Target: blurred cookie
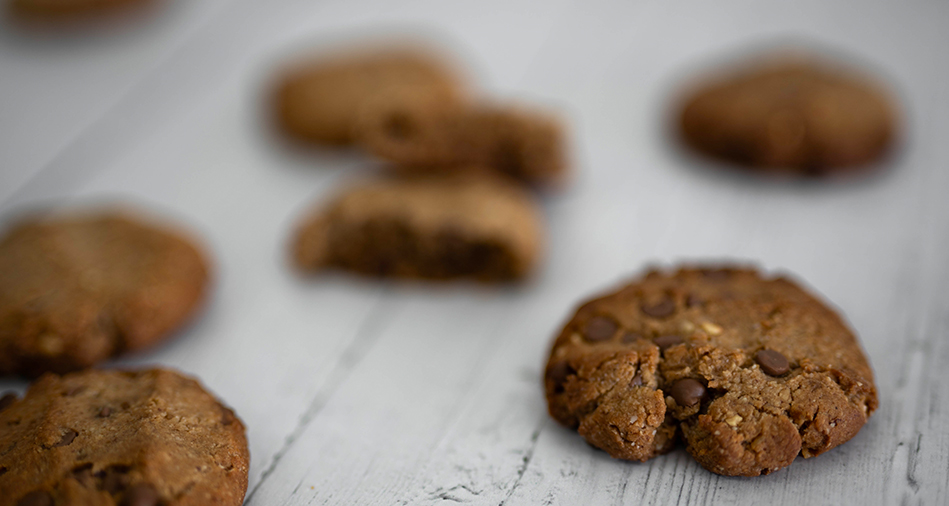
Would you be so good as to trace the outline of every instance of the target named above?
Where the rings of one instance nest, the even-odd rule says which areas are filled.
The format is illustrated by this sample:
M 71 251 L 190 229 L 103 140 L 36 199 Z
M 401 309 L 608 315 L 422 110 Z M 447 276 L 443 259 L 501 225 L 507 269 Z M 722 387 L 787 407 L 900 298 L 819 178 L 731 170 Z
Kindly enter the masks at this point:
M 99 16 L 133 9 L 137 7 L 142 7 L 152 4 L 156 0 L 10 0 L 9 7 L 13 15 L 19 18 L 34 21 L 55 21 L 71 19 L 79 19 Z
M 845 171 L 869 164 L 882 156 L 893 144 L 897 126 L 897 118 L 890 96 L 871 79 L 818 60 L 776 58 L 751 65 L 708 84 L 696 92 L 686 101 L 680 117 L 681 135 L 690 146 L 706 154 L 757 169 L 808 174 L 819 174 Z
M 378 49 L 380 50 L 335 54 L 303 64 L 287 72 L 281 79 L 276 92 L 277 119 L 285 132 L 298 139 L 319 144 L 344 145 L 353 143 L 353 129 L 362 108 L 368 101 L 381 94 L 391 94 L 406 90 L 424 94 L 441 103 L 451 103 L 461 100 L 465 95 L 462 79 L 448 63 L 422 50 L 404 49 Z
M 492 169 L 506 176 L 537 186 L 559 186 L 565 181 L 568 169 L 566 139 L 562 124 L 553 116 L 544 112 L 519 106 L 480 105 L 442 102 L 420 94 L 401 94 L 380 97 L 364 110 L 358 129 L 359 142 L 371 153 L 392 162 L 402 171 L 441 172 L 474 165 Z
M 371 275 L 434 279 L 471 278 L 486 281 L 499 281 L 523 278 L 531 272 L 539 260 L 542 238 L 542 214 L 533 197 L 516 184 L 492 176 L 466 172 L 445 176 L 428 176 L 370 182 L 348 189 L 305 219 L 297 233 L 293 247 L 295 262 L 301 269 L 313 271 L 328 267 L 336 267 Z
M 62 376 L 47 374 L 32 384 L 24 397 L 0 408 L 0 449 L 0 506 L 100 505 L 105 506 L 215 505 L 236 506 L 242 504 L 248 481 L 249 456 L 243 423 L 230 410 L 202 388 L 197 381 L 168 370 L 156 369 L 133 372 L 91 370 Z
M 205 298 L 210 269 L 204 255 L 196 246 L 176 231 L 155 226 L 118 212 L 103 212 L 98 214 L 31 218 L 17 223 L 0 238 L 0 374 L 38 375 L 46 371 L 65 372 L 89 367 L 117 354 L 149 346 L 165 338 L 193 316 Z
M 560 423 L 577 430 L 588 442 L 617 458 L 644 461 L 672 448 L 680 434 L 690 454 L 705 468 L 717 474 L 751 476 L 766 474 L 790 465 L 798 455 L 815 457 L 851 439 L 861 428 L 878 405 L 872 370 L 857 340 L 838 314 L 785 278 L 767 278 L 750 269 L 718 268 L 684 268 L 672 273 L 652 271 L 614 293 L 593 299 L 581 306 L 554 343 L 546 369 L 545 386 L 549 412 Z

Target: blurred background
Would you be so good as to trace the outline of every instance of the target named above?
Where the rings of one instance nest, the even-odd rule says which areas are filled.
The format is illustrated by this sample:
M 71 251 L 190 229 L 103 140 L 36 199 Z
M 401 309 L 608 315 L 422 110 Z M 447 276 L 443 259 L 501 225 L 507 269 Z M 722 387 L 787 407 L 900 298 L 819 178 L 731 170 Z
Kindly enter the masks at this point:
M 948 393 L 946 381 L 949 230 L 949 51 L 949 3 L 933 1 L 666 2 L 578 1 L 267 0 L 155 0 L 147 10 L 107 21 L 64 27 L 20 23 L 7 12 L 0 27 L 0 215 L 25 207 L 105 199 L 135 202 L 181 221 L 202 236 L 218 259 L 217 288 L 209 313 L 177 340 L 122 364 L 163 363 L 196 375 L 237 410 L 248 426 L 252 455 L 250 504 L 299 504 L 342 496 L 355 503 L 438 503 L 438 492 L 464 481 L 493 502 L 536 503 L 553 496 L 561 504 L 684 497 L 684 502 L 715 502 L 708 489 L 738 504 L 761 497 L 871 503 L 946 497 Z M 578 302 L 650 265 L 697 259 L 729 259 L 792 272 L 846 314 L 875 366 L 882 408 L 857 438 L 837 450 L 757 481 L 753 497 L 744 482 L 704 473 L 682 453 L 641 466 L 612 461 L 547 419 L 539 383 L 548 342 Z M 529 100 L 561 111 L 569 124 L 575 177 L 564 193 L 543 196 L 549 231 L 545 264 L 530 284 L 507 290 L 391 285 L 334 276 L 317 282 L 297 279 L 286 267 L 285 242 L 299 214 L 350 178 L 374 174 L 374 162 L 354 150 L 299 150 L 274 137 L 267 100 L 277 71 L 296 56 L 392 36 L 426 40 L 462 61 L 485 94 Z M 713 168 L 684 150 L 669 129 L 680 92 L 696 73 L 746 53 L 781 43 L 825 49 L 889 86 L 902 111 L 900 145 L 871 175 L 845 180 L 778 180 Z

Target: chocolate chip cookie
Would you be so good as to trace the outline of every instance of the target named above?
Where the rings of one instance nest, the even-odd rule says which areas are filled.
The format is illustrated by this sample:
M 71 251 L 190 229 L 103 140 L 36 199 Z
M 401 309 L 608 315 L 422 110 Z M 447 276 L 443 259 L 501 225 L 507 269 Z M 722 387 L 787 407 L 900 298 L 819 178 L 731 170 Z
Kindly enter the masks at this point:
M 578 431 L 589 443 L 617 458 L 644 461 L 671 449 L 680 437 L 691 455 L 706 469 L 722 475 L 758 476 L 789 466 L 798 454 L 812 458 L 853 438 L 878 405 L 872 370 L 855 337 L 837 314 L 788 279 L 766 277 L 749 268 L 683 268 L 671 273 L 652 271 L 618 291 L 583 304 L 554 343 L 546 369 L 545 386 L 549 412 L 559 422 Z
M 759 61 L 707 84 L 686 101 L 680 117 L 680 131 L 686 142 L 700 152 L 758 170 L 815 175 L 846 171 L 866 166 L 881 157 L 893 145 L 897 127 L 897 116 L 890 95 L 871 78 L 815 58 L 775 57 L 769 60 Z
M 296 139 L 318 144 L 335 145 L 347 145 L 353 143 L 353 130 L 361 110 L 368 101 L 380 95 L 398 96 L 401 92 L 410 91 L 423 94 L 441 103 L 452 103 L 463 99 L 466 93 L 459 73 L 447 62 L 424 50 L 415 48 L 381 48 L 335 54 L 301 64 L 285 73 L 277 86 L 275 102 L 278 122 L 284 131 Z
M 559 186 L 563 184 L 569 168 L 565 134 L 561 122 L 551 114 L 541 110 L 517 105 L 510 106 L 493 104 L 447 103 L 426 95 L 403 93 L 399 95 L 385 95 L 372 102 L 364 110 L 357 129 L 358 140 L 370 153 L 392 162 L 403 171 L 432 172 L 449 172 L 458 167 L 476 166 L 493 169 L 499 173 L 536 186 Z
M 542 237 L 541 213 L 534 197 L 514 183 L 479 171 L 466 171 L 444 176 L 424 176 L 374 181 L 350 188 L 307 217 L 297 233 L 293 247 L 293 255 L 298 268 L 309 271 L 335 267 L 371 275 L 433 279 L 472 278 L 485 281 L 515 280 L 527 276 L 538 262 Z
M 249 456 L 244 426 L 232 411 L 206 392 L 197 381 L 169 370 L 153 369 L 134 372 L 90 370 L 61 376 L 47 374 L 32 384 L 22 400 L 9 395 L 0 402 L 0 506 L 109 505 L 136 506 L 241 505 L 247 487 Z
M 61 373 L 89 367 L 117 354 L 149 346 L 165 338 L 195 315 L 206 295 L 210 269 L 204 254 L 188 239 L 175 230 L 150 224 L 119 211 L 104 211 L 90 214 L 30 217 L 15 224 L 0 239 L 0 374 L 35 376 L 47 371 Z

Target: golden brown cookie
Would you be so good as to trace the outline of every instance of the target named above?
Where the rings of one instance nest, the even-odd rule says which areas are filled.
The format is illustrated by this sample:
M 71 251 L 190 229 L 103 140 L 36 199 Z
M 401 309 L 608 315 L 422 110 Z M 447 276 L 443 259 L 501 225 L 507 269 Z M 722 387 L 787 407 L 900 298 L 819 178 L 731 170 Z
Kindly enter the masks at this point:
M 452 103 L 463 99 L 465 92 L 461 77 L 449 63 L 421 49 L 392 48 L 349 52 L 332 55 L 301 64 L 283 75 L 277 87 L 275 102 L 278 121 L 284 131 L 297 139 L 318 144 L 345 145 L 353 143 L 353 130 L 361 110 L 368 101 L 380 95 L 397 94 L 404 91 L 422 93 L 444 103 Z
M 119 212 L 72 216 L 34 217 L 18 222 L 0 238 L 0 374 L 35 376 L 47 371 L 61 373 L 89 367 L 117 354 L 149 346 L 165 338 L 193 317 L 205 298 L 209 277 L 208 263 L 203 253 L 176 230 L 150 224 Z
M 844 443 L 858 432 L 878 404 L 871 368 L 856 338 L 837 314 L 786 278 L 767 278 L 750 269 L 716 268 L 684 268 L 672 273 L 652 271 L 617 292 L 584 303 L 554 342 L 544 378 L 549 412 L 558 422 L 575 429 L 591 444 L 618 458 L 643 461 L 671 449 L 680 436 L 689 452 L 706 470 L 725 475 L 758 476 L 786 467 L 799 455 L 813 457 Z
M 308 216 L 298 231 L 293 246 L 293 256 L 298 268 L 313 271 L 332 266 L 371 275 L 434 279 L 471 278 L 486 281 L 511 280 L 526 277 L 533 269 L 540 258 L 542 237 L 542 219 L 539 206 L 531 195 L 514 183 L 489 175 L 464 172 L 448 176 L 434 176 L 381 180 L 350 188 Z
M 153 369 L 134 372 L 89 370 L 60 377 L 49 373 L 33 383 L 22 400 L 9 397 L 0 410 L 0 506 L 63 506 L 67 505 L 124 506 L 239 506 L 243 501 L 248 479 L 249 456 L 243 423 L 195 380 L 167 370 Z
M 871 78 L 817 59 L 775 57 L 771 60 L 760 61 L 708 83 L 686 100 L 680 119 L 681 135 L 690 146 L 706 154 L 760 170 L 800 173 L 812 175 L 845 171 L 867 165 L 881 157 L 893 144 L 897 129 L 897 115 L 889 94 Z
M 521 106 L 505 106 L 489 104 L 445 103 L 424 95 L 403 93 L 381 96 L 364 109 L 357 131 L 359 141 L 370 153 L 392 162 L 400 171 L 433 172 L 450 172 L 458 167 L 477 166 L 487 168 L 532 185 L 554 187 L 563 185 L 569 168 L 565 133 L 561 121 L 546 112 Z

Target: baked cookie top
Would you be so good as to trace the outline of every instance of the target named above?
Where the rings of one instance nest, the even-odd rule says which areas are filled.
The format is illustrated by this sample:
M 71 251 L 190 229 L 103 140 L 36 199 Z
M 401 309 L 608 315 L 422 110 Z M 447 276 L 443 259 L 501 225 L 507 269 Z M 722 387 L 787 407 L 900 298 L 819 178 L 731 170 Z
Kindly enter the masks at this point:
M 118 211 L 106 211 L 93 214 L 70 216 L 34 217 L 18 222 L 0 238 L 0 374 L 17 374 L 35 376 L 47 371 L 62 373 L 91 366 L 119 353 L 148 346 L 164 338 L 192 317 L 204 299 L 209 279 L 208 263 L 203 253 L 190 241 L 176 231 L 154 226 Z
M 652 271 L 620 290 L 583 304 L 554 342 L 545 374 L 545 388 L 550 414 L 565 426 L 576 428 L 587 441 L 620 459 L 645 460 L 672 448 L 678 433 L 695 459 L 706 468 L 719 474 L 752 476 L 767 474 L 790 464 L 798 454 L 811 458 L 853 438 L 878 405 L 873 374 L 855 336 L 837 314 L 788 279 L 764 277 L 751 268 L 683 268 L 673 273 Z
M 301 269 L 314 270 L 334 266 L 375 275 L 438 279 L 472 277 L 486 280 L 519 278 L 528 274 L 539 260 L 543 238 L 542 214 L 533 196 L 515 183 L 475 169 L 459 168 L 452 174 L 391 178 L 368 182 L 344 190 L 327 205 L 319 207 L 304 220 L 297 233 L 293 246 L 294 261 Z
M 277 86 L 275 97 L 277 118 L 284 131 L 297 139 L 318 144 L 345 145 L 354 142 L 354 129 L 361 111 L 367 102 L 379 96 L 399 96 L 401 92 L 421 93 L 443 103 L 451 103 L 462 100 L 466 94 L 462 78 L 450 64 L 432 53 L 420 48 L 393 47 L 357 50 L 329 55 L 302 63 L 284 73 Z
M 866 165 L 881 157 L 893 144 L 897 128 L 897 115 L 889 94 L 870 78 L 814 58 L 775 57 L 759 61 L 710 82 L 687 99 L 681 113 L 680 128 L 685 141 L 696 149 L 709 155 L 763 170 L 799 173 L 813 175 L 843 171 Z
M 220 403 L 196 381 L 173 371 L 153 369 L 134 372 L 90 370 L 61 376 L 46 374 L 31 385 L 23 399 L 8 398 L 0 404 L 0 506 L 121 505 L 133 506 L 241 505 L 246 490 L 249 458 L 244 426 L 231 410 Z

